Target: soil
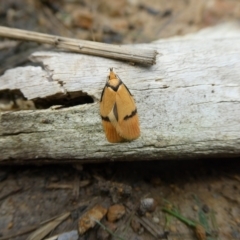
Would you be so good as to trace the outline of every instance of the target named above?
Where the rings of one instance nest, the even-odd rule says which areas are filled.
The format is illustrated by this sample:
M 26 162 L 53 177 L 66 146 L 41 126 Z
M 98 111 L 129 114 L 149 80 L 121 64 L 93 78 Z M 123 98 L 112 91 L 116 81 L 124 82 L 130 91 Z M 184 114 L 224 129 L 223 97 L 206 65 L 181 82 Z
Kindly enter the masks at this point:
M 220 159 L 197 159 L 189 161 L 182 160 L 114 163 L 75 165 L 11 166 L 0 167 L 0 240 L 7 239 L 15 239 L 22 240 L 26 239 L 36 230 L 44 232 L 41 228 L 48 219 L 51 224 L 56 220 L 52 219 L 66 213 L 70 215 L 53 227 L 41 237 L 28 239 L 46 239 L 56 235 L 78 229 L 79 219 L 96 205 L 100 205 L 106 209 L 116 204 L 124 206 L 125 211 L 122 216 L 113 223 L 109 223 L 109 219 L 105 216 L 78 239 L 197 239 L 220 240 L 240 239 L 240 168 L 239 159 Z M 47 0 L 38 1 L 28 0 L 9 0 L 2 3 L 0 7 L 0 20 L 2 25 L 81 39 L 120 44 L 146 43 L 164 38 L 195 32 L 205 27 L 226 21 L 240 19 L 240 2 L 225 0 L 171 0 L 158 1 L 154 0 L 122 0 L 114 1 L 106 0 L 92 1 L 82 0 L 78 1 L 70 0 L 53 1 Z M 1 39 L 0 44 L 0 73 L 4 73 L 9 68 L 31 64 L 27 58 L 31 52 L 47 48 L 33 43 L 25 43 Z M 112 230 L 110 234 L 102 230 L 103 225 Z
M 57 234 L 77 229 L 79 218 L 87 208 L 99 203 L 107 209 L 114 204 L 122 204 L 126 209 L 125 215 L 115 223 L 117 230 L 117 235 L 125 239 L 197 239 L 195 229 L 173 216 L 163 211 L 164 208 L 176 211 L 183 217 L 194 222 L 205 222 L 208 227 L 208 239 L 240 239 L 240 221 L 239 214 L 240 190 L 239 186 L 240 176 L 239 159 L 225 160 L 221 159 L 205 160 L 146 162 L 112 163 L 98 164 L 85 164 L 82 169 L 70 165 L 58 166 L 54 165 L 42 166 L 3 167 L 0 172 L 1 179 L 0 186 L 0 226 L 2 239 L 25 239 L 29 233 L 23 235 L 10 238 L 10 236 L 24 232 L 29 229 L 40 228 L 42 222 L 70 211 L 70 216 L 47 236 L 53 236 Z M 153 228 L 163 235 L 167 234 L 168 238 L 156 238 L 154 229 L 149 231 L 144 227 L 142 231 L 134 232 L 129 223 L 133 214 L 139 219 L 143 218 L 153 224 Z M 152 212 L 139 213 L 140 200 L 152 198 L 157 202 Z M 97 225 L 79 239 L 96 239 L 101 227 Z M 128 189 L 128 194 L 124 195 L 122 189 Z M 107 226 L 106 219 L 101 222 Z

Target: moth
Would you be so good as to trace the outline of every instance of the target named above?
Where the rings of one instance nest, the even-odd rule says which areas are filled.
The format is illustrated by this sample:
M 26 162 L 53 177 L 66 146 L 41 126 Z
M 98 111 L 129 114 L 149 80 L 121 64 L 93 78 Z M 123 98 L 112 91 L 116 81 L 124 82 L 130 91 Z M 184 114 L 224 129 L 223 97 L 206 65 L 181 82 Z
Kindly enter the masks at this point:
M 131 141 L 137 139 L 140 135 L 139 119 L 136 106 L 132 95 L 129 90 L 126 86 L 117 75 L 113 72 L 113 68 L 110 68 L 110 73 L 107 80 L 106 84 L 102 92 L 100 102 L 100 112 L 102 120 L 103 129 L 104 129 L 107 140 L 112 143 L 115 143 L 127 141 Z

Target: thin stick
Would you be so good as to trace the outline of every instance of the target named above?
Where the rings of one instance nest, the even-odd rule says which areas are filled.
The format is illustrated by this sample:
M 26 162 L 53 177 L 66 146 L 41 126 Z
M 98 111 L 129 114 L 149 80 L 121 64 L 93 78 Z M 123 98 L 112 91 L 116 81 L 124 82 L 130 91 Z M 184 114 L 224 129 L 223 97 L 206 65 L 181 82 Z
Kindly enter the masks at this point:
M 23 30 L 12 28 L 4 27 L 0 26 L 0 36 L 3 37 L 14 39 L 29 41 L 53 45 L 58 48 L 74 52 L 110 58 L 115 59 L 123 60 L 131 62 L 144 64 L 148 65 L 152 65 L 156 63 L 156 57 L 157 51 L 150 49 L 140 49 L 132 47 L 118 45 L 114 45 L 96 42 L 94 42 L 69 38 L 40 33 L 36 32 Z
M 37 225 L 28 227 L 24 229 L 19 230 L 18 232 L 14 233 L 11 235 L 0 237 L 0 240 L 6 240 L 20 236 L 24 235 L 30 232 L 32 232 L 38 228 L 42 225 L 43 225 L 63 215 L 59 215 L 54 217 L 53 217 L 40 223 Z
M 27 228 L 23 230 L 19 230 L 18 232 L 14 233 L 11 235 L 6 236 L 2 237 L 0 237 L 0 240 L 6 240 L 20 236 L 24 235 L 30 232 L 32 232 L 38 228 L 40 226 L 38 225 L 34 226 L 32 226 Z
M 140 223 L 148 232 L 154 236 L 154 238 L 159 239 L 167 239 L 167 233 L 162 233 L 159 231 L 157 226 L 154 225 L 156 224 L 151 223 L 148 219 L 144 217 L 140 217 L 136 215 L 136 211 L 132 211 L 132 213 L 127 207 L 127 212 L 132 214 L 130 215 L 132 215 L 133 219 Z M 115 233 L 117 232 L 116 230 Z

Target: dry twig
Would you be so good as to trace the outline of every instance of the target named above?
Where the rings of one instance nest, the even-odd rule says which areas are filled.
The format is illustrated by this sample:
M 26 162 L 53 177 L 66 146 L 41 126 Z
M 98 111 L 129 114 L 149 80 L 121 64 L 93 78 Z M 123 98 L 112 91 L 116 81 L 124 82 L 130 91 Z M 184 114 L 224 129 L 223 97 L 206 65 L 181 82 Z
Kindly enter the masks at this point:
M 13 28 L 3 27 L 0 26 L 0 36 L 8 38 L 29 41 L 31 41 L 53 45 L 58 48 L 70 51 L 109 58 L 123 60 L 131 62 L 144 64 L 151 65 L 155 64 L 156 58 L 156 51 L 151 49 L 140 49 L 132 47 L 123 46 L 117 45 L 112 45 L 103 43 L 87 41 L 57 36 L 46 34 L 30 31 L 22 30 Z

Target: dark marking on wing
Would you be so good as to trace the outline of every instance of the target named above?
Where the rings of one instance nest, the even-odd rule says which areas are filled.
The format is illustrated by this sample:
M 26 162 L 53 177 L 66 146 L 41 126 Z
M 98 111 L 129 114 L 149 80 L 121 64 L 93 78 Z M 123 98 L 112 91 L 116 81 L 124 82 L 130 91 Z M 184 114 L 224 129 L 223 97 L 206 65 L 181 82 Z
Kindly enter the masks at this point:
M 105 86 L 101 94 L 100 102 L 102 102 L 103 94 L 104 96 Z
M 119 80 L 119 84 L 117 86 L 113 86 L 107 82 L 106 85 L 106 87 L 109 87 L 116 92 L 118 91 L 118 88 L 121 87 L 119 86 L 123 84 L 121 80 Z
M 128 88 L 122 81 L 118 75 L 116 75 L 117 79 L 124 85 L 130 95 L 133 96 Z
M 134 110 L 134 112 L 133 110 L 131 114 L 124 117 L 124 120 L 127 120 L 131 118 L 137 114 L 137 109 Z
M 113 109 L 113 113 L 117 121 L 118 121 L 118 117 L 117 106 L 115 102 Z
M 102 120 L 105 121 L 110 122 L 110 120 L 108 116 L 106 117 L 101 116 Z

